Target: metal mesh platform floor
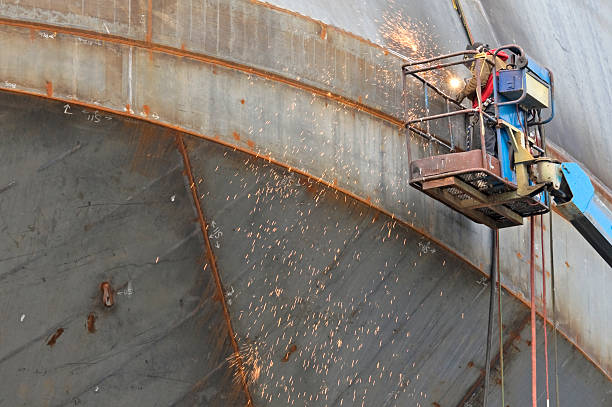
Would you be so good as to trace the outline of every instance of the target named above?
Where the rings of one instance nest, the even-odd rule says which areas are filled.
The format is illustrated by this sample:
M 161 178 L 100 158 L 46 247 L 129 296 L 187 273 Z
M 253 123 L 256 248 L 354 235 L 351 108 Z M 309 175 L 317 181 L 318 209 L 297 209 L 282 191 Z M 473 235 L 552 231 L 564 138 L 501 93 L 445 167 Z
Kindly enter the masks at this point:
M 548 212 L 548 206 L 541 202 L 539 196 L 532 197 L 528 196 L 520 197 L 514 194 L 518 186 L 500 177 L 500 162 L 494 157 L 487 155 L 488 161 L 487 168 L 482 168 L 481 150 L 457 153 L 441 156 L 435 156 L 411 162 L 411 185 L 421 190 L 433 198 L 462 213 L 476 222 L 488 225 L 493 228 L 503 228 L 523 224 L 523 218 Z

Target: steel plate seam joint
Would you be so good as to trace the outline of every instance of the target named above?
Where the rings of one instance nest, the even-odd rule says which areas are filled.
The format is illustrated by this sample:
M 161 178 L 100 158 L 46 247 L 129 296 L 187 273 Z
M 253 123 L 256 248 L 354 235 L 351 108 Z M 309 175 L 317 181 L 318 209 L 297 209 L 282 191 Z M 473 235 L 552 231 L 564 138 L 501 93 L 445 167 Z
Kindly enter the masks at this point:
M 185 170 L 196 209 L 206 248 L 206 253 L 216 285 L 217 293 L 222 306 L 224 317 L 226 321 L 229 337 L 235 353 L 236 360 L 247 402 L 247 406 L 253 406 L 252 398 L 249 390 L 241 354 L 235 335 L 232 325 L 229 312 L 227 305 L 221 280 L 207 230 L 207 224 L 199 201 L 199 197 L 191 169 L 190 160 L 181 134 L 176 134 L 176 142 L 183 159 Z

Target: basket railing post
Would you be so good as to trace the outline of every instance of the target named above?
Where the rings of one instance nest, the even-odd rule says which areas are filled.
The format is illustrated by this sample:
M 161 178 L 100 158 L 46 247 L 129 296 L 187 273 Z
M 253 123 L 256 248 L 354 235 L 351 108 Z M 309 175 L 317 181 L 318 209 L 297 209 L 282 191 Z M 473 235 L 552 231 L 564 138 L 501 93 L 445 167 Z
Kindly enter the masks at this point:
M 402 99 L 404 107 L 404 121 L 407 122 L 409 117 L 407 97 L 406 82 L 407 84 L 406 78 L 406 74 L 402 71 Z M 409 178 L 410 178 L 410 164 L 412 160 L 411 154 L 410 132 L 406 126 L 404 126 L 404 133 L 406 142 L 407 150 Z
M 424 81 L 423 84 L 424 94 L 425 108 L 425 112 L 426 116 L 429 116 L 429 106 L 428 93 L 428 89 L 427 85 Z M 429 156 L 433 156 L 433 149 L 431 139 L 428 144 L 429 152 Z M 428 120 L 426 123 L 426 131 L 429 136 L 430 132 L 430 125 Z
M 482 103 L 481 76 L 481 70 L 485 68 L 483 67 L 484 60 L 480 58 L 476 62 L 475 66 L 476 86 L 476 91 L 478 106 L 479 121 L 481 148 L 482 167 L 487 169 L 486 162 L 486 153 L 485 132 L 485 128 L 482 107 Z
M 455 148 L 454 141 L 452 126 L 451 117 L 450 115 L 447 117 L 449 130 L 450 140 L 451 152 L 454 152 Z M 450 109 L 448 100 L 446 100 L 446 112 L 449 113 L 450 113 Z

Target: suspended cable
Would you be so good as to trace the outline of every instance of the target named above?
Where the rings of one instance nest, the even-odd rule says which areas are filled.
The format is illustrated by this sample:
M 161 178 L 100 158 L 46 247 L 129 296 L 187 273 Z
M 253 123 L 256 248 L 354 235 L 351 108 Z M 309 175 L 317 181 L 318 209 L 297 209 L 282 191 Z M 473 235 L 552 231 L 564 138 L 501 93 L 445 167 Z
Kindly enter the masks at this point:
M 546 268 L 544 244 L 544 216 L 540 214 L 541 242 L 542 266 L 542 294 L 544 329 L 544 343 L 545 365 L 546 393 L 546 406 L 549 407 L 550 403 L 549 382 L 549 369 L 548 354 L 547 331 L 547 301 L 546 294 L 547 290 L 546 281 Z M 540 145 L 546 154 L 547 150 L 546 145 L 546 140 L 544 130 L 542 125 L 538 124 L 537 128 L 540 138 Z M 536 110 L 533 114 L 534 119 L 537 119 L 537 123 L 541 123 L 541 110 Z M 549 192 L 545 190 L 543 197 L 547 205 L 551 205 Z M 552 245 L 552 239 L 551 241 L 551 247 Z
M 530 249 L 530 296 L 531 304 L 530 302 L 531 310 L 531 344 L 532 390 L 532 406 L 537 407 L 537 379 L 536 374 L 537 370 L 536 359 L 536 328 L 535 305 L 535 271 L 534 267 L 535 263 L 535 250 L 534 246 L 535 236 L 535 222 L 533 216 L 530 219 L 530 238 L 531 242 Z
M 558 361 L 557 327 L 556 298 L 555 280 L 554 253 L 553 246 L 554 248 L 553 239 L 553 214 L 551 210 L 549 213 L 549 234 L 550 248 L 551 270 L 551 283 L 552 299 L 553 321 L 553 338 L 554 356 L 555 378 L 555 399 L 556 407 L 560 407 L 559 392 Z
M 553 333 L 554 361 L 555 373 L 555 401 L 556 407 L 560 407 L 559 392 L 558 367 L 557 329 L 556 299 L 555 280 L 553 232 L 553 212 L 549 210 L 549 244 L 551 268 L 551 281 L 552 301 L 553 321 L 552 319 Z M 542 148 L 547 156 L 547 147 L 545 133 L 543 126 L 538 124 L 538 131 L 540 134 Z M 548 356 L 546 348 L 547 344 L 546 335 L 546 305 L 544 305 L 545 342 L 546 362 L 546 368 L 548 371 Z M 549 396 L 548 383 L 548 373 L 546 374 L 547 386 L 547 407 L 548 407 Z M 536 111 L 538 122 L 541 123 L 541 110 Z M 546 201 L 549 206 L 550 204 L 550 194 L 546 191 Z M 544 258 L 544 247 L 542 242 L 542 255 Z M 545 275 L 545 271 L 543 266 L 543 275 Z M 543 290 L 545 290 L 546 286 L 544 283 Z M 545 291 L 542 292 L 545 296 Z M 541 225 L 543 229 L 543 223 Z
M 483 407 L 487 407 L 487 400 L 489 391 L 490 375 L 490 356 L 492 344 L 492 339 L 493 320 L 495 300 L 496 280 L 496 267 L 498 263 L 498 249 L 497 230 L 492 229 L 492 253 L 491 260 L 490 283 L 490 295 L 489 308 L 486 349 L 485 364 L 485 375 L 484 396 Z
M 543 286 L 542 291 L 542 300 L 544 327 L 544 343 L 545 365 L 546 391 L 546 403 L 547 407 L 550 405 L 549 384 L 548 362 L 547 333 L 547 313 L 546 290 L 546 273 L 545 262 L 544 239 L 544 216 L 540 214 L 541 238 L 542 269 L 542 282 Z
M 501 406 L 504 407 L 505 405 L 504 382 L 504 358 L 503 335 L 503 316 L 502 312 L 501 285 L 501 272 L 499 264 L 499 232 L 497 229 L 495 232 L 496 258 L 497 260 L 496 268 L 497 267 L 498 298 L 498 315 L 499 337 L 500 370 L 501 376 Z

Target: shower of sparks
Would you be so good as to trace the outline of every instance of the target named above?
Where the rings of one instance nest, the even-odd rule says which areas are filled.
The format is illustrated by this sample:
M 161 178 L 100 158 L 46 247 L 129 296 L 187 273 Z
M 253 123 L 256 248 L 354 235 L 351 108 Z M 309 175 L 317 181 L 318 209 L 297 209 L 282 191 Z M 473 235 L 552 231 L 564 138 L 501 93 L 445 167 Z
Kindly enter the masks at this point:
M 383 17 L 383 20 L 379 27 L 379 31 L 382 37 L 385 41 L 385 46 L 406 56 L 412 60 L 420 60 L 451 52 L 447 49 L 440 49 L 438 45 L 440 41 L 435 35 L 436 27 L 429 24 L 428 22 L 416 20 L 412 17 L 404 15 L 401 10 L 394 10 L 393 6 L 393 2 L 391 2 L 389 9 Z M 437 69 L 420 73 L 420 76 L 438 87 L 448 90 L 461 86 L 461 81 L 454 83 L 458 72 L 463 72 L 460 67 L 453 67 L 445 69 Z
M 406 55 L 414 59 L 422 59 L 432 55 L 431 45 L 433 42 L 426 29 L 426 24 L 414 21 L 409 17 L 403 16 L 400 10 L 392 13 L 384 15 L 382 24 L 380 26 L 379 30 L 388 47 Z
M 203 204 L 212 212 L 219 206 L 230 212 L 240 207 L 249 215 L 224 217 L 224 224 L 236 235 L 235 244 L 215 250 L 222 259 L 229 254 L 241 257 L 240 278 L 233 280 L 230 288 L 232 313 L 236 319 L 240 357 L 235 353 L 226 359 L 233 370 L 233 381 L 240 385 L 245 378 L 254 395 L 263 403 L 273 403 L 276 399 L 289 406 L 314 405 L 368 406 L 382 392 L 387 405 L 429 405 L 420 374 L 420 365 L 411 354 L 412 331 L 410 305 L 421 299 L 411 294 L 410 273 L 419 266 L 419 259 L 435 252 L 434 247 L 423 240 L 409 242 L 402 228 L 396 221 L 379 217 L 374 210 L 354 203 L 335 191 L 301 175 L 283 170 L 256 159 L 245 157 L 235 161 L 229 153 L 203 171 L 225 185 L 224 194 L 214 194 L 204 182 L 199 186 Z M 355 218 L 347 224 L 338 206 L 349 205 Z M 373 248 L 381 244 L 393 245 L 391 258 Z M 354 244 L 365 239 L 372 240 L 372 249 Z M 408 252 L 421 255 L 407 262 L 403 260 Z M 194 168 L 201 162 L 194 157 Z
M 233 372 L 233 379 L 234 383 L 239 385 L 242 384 L 242 373 L 240 369 L 240 361 L 242 362 L 242 366 L 248 385 L 254 384 L 258 379 L 260 375 L 262 366 L 262 361 L 258 351 L 258 345 L 250 343 L 241 348 L 239 356 L 237 353 L 232 353 L 227 359 L 230 366 Z
M 222 149 L 217 160 L 203 159 L 213 152 L 190 154 L 204 214 L 223 223 L 229 243 L 213 249 L 229 286 L 225 294 L 240 350 L 227 358 L 237 385 L 245 380 L 259 404 L 367 406 L 375 400 L 386 400 L 383 405 L 431 405 L 422 374 L 427 371 L 426 363 L 414 353 L 424 339 L 418 325 L 422 297 L 416 276 L 435 255 L 435 245 L 413 239 L 396 222 L 311 179 L 235 151 Z M 369 127 L 358 133 L 346 131 L 346 121 L 356 112 L 351 108 L 318 95 L 295 92 L 274 103 L 264 97 L 266 88 L 279 86 L 251 76 L 241 109 L 248 109 L 249 122 L 238 135 L 227 134 L 235 144 L 253 140 L 252 149 L 256 154 L 303 168 L 318 168 L 320 180 L 342 187 L 381 191 L 370 202 L 380 206 L 382 198 L 393 200 L 405 218 L 418 220 L 418 207 L 406 198 L 406 177 L 390 174 L 380 185 L 381 169 L 372 158 L 372 148 L 361 148 L 374 140 L 381 142 L 381 151 L 394 157 L 400 141 L 395 130 L 382 125 Z M 364 79 L 355 97 L 365 104 L 399 105 L 402 88 L 397 60 L 380 50 L 369 56 L 356 53 L 340 58 L 336 53 L 330 64 L 316 71 L 316 79 L 330 86 L 344 87 L 348 80 L 341 75 L 365 65 Z M 383 19 L 381 34 L 389 47 L 411 58 L 424 58 L 440 53 L 431 34 L 436 28 L 392 13 Z M 430 298 L 444 305 L 450 295 L 442 285 Z M 429 75 L 448 90 L 451 76 Z M 426 145 L 416 143 L 412 155 L 426 154 Z M 422 95 L 422 84 L 415 83 L 409 94 Z M 415 112 L 423 108 L 423 98 L 413 100 Z M 277 143 L 267 148 L 264 140 L 276 136 Z M 442 277 L 442 270 L 427 270 Z M 333 50 L 329 41 L 322 44 Z

